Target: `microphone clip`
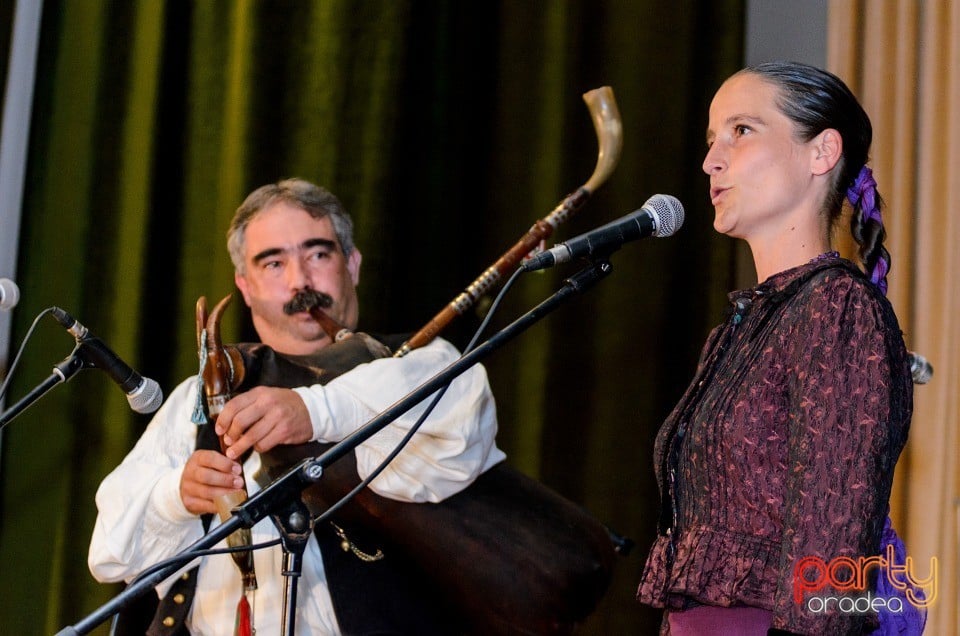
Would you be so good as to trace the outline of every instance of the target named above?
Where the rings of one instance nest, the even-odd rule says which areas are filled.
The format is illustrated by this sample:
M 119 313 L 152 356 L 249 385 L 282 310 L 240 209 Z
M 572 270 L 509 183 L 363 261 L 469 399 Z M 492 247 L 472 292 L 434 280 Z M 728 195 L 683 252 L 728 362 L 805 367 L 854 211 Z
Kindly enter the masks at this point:
M 84 369 L 93 368 L 93 365 L 88 362 L 80 353 L 81 347 L 79 341 L 69 356 L 55 365 L 52 371 L 54 375 L 58 377 L 61 383 L 65 383 L 80 371 Z
M 606 257 L 592 257 L 587 259 L 588 265 L 564 280 L 564 285 L 571 288 L 578 293 L 582 293 L 601 279 L 609 275 L 612 271 L 612 265 Z

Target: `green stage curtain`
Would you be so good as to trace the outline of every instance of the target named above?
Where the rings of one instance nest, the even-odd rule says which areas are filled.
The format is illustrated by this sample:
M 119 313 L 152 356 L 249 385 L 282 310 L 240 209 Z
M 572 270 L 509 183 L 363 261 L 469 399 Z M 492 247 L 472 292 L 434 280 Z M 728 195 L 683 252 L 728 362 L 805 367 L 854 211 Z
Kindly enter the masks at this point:
M 581 94 L 605 84 L 614 88 L 625 132 L 618 169 L 581 212 L 556 232 L 560 241 L 635 209 L 654 193 L 674 194 L 684 203 L 688 220 L 675 237 L 627 246 L 612 257 L 613 275 L 509 344 L 485 362 L 498 401 L 501 444 L 515 466 L 553 487 L 638 544 L 633 553 L 620 561 L 611 589 L 582 633 L 655 633 L 659 614 L 633 601 L 635 587 L 655 528 L 657 497 L 651 462 L 654 432 L 688 382 L 706 332 L 718 321 L 733 278 L 734 246 L 714 233 L 702 162 L 708 101 L 723 78 L 740 67 L 743 17 L 742 1 L 575 0 L 486 2 L 389 0 L 262 1 L 45 0 L 18 268 L 22 299 L 16 310 L 12 349 L 19 345 L 37 314 L 54 304 L 70 312 L 139 371 L 159 381 L 166 393 L 197 369 L 193 308 L 201 294 L 215 302 L 235 289 L 224 243 L 227 223 L 247 191 L 290 175 L 310 179 L 335 191 L 354 216 L 364 266 L 361 287 L 361 328 L 377 332 L 416 331 L 593 172 L 598 144 Z M 87 370 L 45 396 L 4 429 L 0 474 L 0 634 L 50 634 L 76 622 L 118 593 L 119 586 L 96 584 L 85 566 L 97 485 L 131 447 L 150 418 L 130 413 L 122 393 L 99 371 Z M 8 406 L 42 381 L 71 350 L 74 342 L 49 316 L 39 322 L 6 399 Z M 520 279 L 490 327 L 501 327 L 551 294 L 574 269 L 572 265 Z M 238 295 L 225 323 L 227 341 L 255 338 Z M 480 320 L 471 313 L 443 334 L 462 348 Z

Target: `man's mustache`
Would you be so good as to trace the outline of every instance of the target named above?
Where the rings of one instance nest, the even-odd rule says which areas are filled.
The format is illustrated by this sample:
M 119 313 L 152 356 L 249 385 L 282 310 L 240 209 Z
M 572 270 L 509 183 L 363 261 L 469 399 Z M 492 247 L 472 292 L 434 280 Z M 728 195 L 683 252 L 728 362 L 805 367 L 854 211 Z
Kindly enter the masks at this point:
M 333 303 L 333 299 L 329 294 L 314 290 L 308 289 L 297 292 L 291 300 L 284 304 L 283 309 L 284 313 L 289 315 L 310 310 L 316 308 L 325 308 L 330 307 Z

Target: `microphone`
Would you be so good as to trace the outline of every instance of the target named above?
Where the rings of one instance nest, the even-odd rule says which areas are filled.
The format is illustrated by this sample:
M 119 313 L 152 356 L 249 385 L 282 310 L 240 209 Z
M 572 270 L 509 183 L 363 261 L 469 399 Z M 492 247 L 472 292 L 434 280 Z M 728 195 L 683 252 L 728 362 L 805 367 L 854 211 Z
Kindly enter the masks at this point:
M 128 402 L 133 410 L 138 413 L 151 413 L 159 408 L 163 400 L 162 391 L 156 381 L 142 376 L 131 368 L 122 360 L 101 340 L 90 333 L 88 329 L 63 310 L 54 306 L 50 312 L 56 320 L 75 337 L 79 348 L 84 354 L 83 360 L 91 366 L 102 369 L 112 378 L 127 395 Z
M 671 236 L 684 222 L 684 209 L 679 200 L 670 195 L 656 194 L 649 198 L 642 208 L 605 225 L 555 246 L 529 259 L 521 268 L 525 271 L 535 271 L 570 261 L 574 258 L 594 256 L 606 256 L 621 247 L 624 243 L 649 236 L 662 237 Z
M 914 384 L 926 384 L 932 378 L 933 372 L 933 367 L 924 356 L 908 350 L 908 356 L 910 364 L 910 370 Z
M 16 306 L 19 300 L 19 290 L 17 286 L 12 280 L 5 278 L 0 278 L 0 310 L 9 310 Z

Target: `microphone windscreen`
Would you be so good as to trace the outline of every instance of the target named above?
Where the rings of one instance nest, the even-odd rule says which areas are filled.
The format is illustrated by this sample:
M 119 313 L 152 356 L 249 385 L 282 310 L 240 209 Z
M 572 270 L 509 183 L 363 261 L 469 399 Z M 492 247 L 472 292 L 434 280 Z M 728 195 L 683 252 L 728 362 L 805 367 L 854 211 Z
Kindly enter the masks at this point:
M 933 367 L 923 355 L 908 351 L 910 366 L 910 370 L 914 384 L 926 384 L 932 378 L 933 372 Z
M 0 310 L 9 310 L 16 306 L 19 300 L 19 290 L 17 286 L 12 280 L 5 278 L 0 278 Z
M 163 395 L 162 390 L 157 382 L 149 378 L 144 377 L 140 385 L 133 391 L 127 394 L 128 403 L 135 412 L 145 414 L 154 412 L 162 405 L 163 399 Z
M 673 235 L 682 225 L 684 221 L 684 208 L 678 199 L 670 195 L 656 194 L 649 198 L 642 208 L 648 211 L 654 219 L 656 228 L 652 236 L 659 237 L 667 237 Z

